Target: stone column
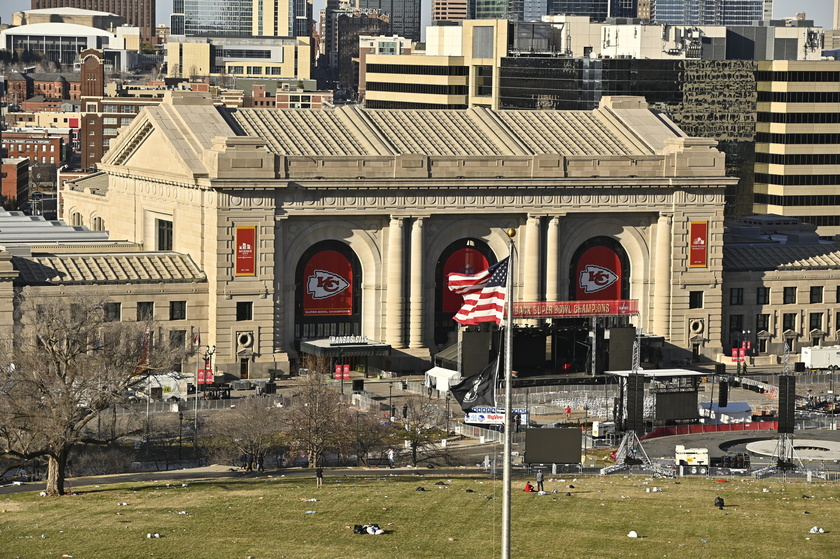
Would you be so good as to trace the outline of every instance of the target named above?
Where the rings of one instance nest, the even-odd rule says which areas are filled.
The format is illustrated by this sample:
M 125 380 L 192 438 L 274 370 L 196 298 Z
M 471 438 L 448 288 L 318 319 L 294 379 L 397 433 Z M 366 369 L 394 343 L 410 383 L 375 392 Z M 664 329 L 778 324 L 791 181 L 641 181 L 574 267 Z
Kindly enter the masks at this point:
M 656 227 L 655 250 L 654 290 L 653 303 L 653 333 L 669 339 L 670 335 L 669 322 L 671 297 L 672 259 L 672 215 L 662 213 L 659 217 Z
M 552 216 L 548 223 L 546 246 L 546 301 L 555 301 L 560 300 L 559 287 L 559 232 L 560 216 Z M 564 295 L 563 300 L 568 299 Z
M 403 240 L 404 218 L 391 216 L 389 228 L 387 260 L 386 287 L 386 312 L 385 316 L 386 338 L 385 342 L 395 348 L 404 348 L 403 323 L 403 310 L 404 305 L 403 290 L 403 269 L 404 265 Z
M 536 216 L 529 216 L 526 223 L 525 242 L 523 254 L 523 266 L 519 268 L 522 276 L 522 300 L 526 302 L 534 302 L 539 300 L 539 290 L 540 268 L 539 256 L 540 252 L 540 217 Z
M 410 286 L 409 303 L 410 311 L 409 324 L 409 349 L 415 349 L 424 347 L 423 338 L 423 296 L 425 272 L 423 267 L 424 257 L 424 218 L 419 217 L 414 220 L 411 231 L 411 247 L 410 276 L 409 282 Z

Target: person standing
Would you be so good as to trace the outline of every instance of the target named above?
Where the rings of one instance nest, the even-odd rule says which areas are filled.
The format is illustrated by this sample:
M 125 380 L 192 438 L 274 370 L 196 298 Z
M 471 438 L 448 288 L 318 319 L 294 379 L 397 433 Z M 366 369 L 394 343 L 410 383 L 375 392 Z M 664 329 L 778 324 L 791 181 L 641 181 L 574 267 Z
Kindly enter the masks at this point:
M 544 479 L 544 475 L 542 470 L 537 470 L 536 475 L 537 491 L 540 492 L 544 491 L 544 484 L 543 486 Z
M 316 469 L 316 486 L 318 487 L 322 487 L 323 483 L 323 469 L 320 465 Z
M 387 456 L 388 456 L 389 464 L 389 465 L 392 470 L 395 466 L 395 452 L 393 448 L 389 448 Z

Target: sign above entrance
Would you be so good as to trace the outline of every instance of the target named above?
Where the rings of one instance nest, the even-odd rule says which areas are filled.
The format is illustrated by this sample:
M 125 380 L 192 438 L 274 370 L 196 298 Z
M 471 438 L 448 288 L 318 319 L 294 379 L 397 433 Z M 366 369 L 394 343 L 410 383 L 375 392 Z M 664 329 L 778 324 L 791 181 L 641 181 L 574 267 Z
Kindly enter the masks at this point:
M 595 316 L 615 316 L 638 315 L 638 300 L 586 300 L 579 301 L 533 302 L 535 303 L 522 302 L 513 304 L 513 312 L 514 318 L 557 318 Z

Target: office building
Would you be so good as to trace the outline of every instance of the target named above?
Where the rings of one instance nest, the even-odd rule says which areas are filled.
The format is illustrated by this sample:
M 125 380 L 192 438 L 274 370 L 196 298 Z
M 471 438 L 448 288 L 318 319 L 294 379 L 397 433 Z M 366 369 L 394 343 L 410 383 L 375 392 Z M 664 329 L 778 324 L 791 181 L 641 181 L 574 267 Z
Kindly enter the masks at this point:
M 395 34 L 416 42 L 421 41 L 421 0 L 358 0 L 357 4 L 360 11 L 378 10 L 382 14 L 389 16 L 391 29 L 389 34 Z
M 169 76 L 190 78 L 212 76 L 254 77 L 301 78 L 306 79 L 310 77 L 311 66 L 310 37 L 188 37 L 171 35 L 169 39 L 166 59 Z
M 171 35 L 193 37 L 253 36 L 258 37 L 283 37 L 298 36 L 307 37 L 311 36 L 312 4 L 311 0 L 174 0 L 170 21 Z
M 587 17 L 596 22 L 604 22 L 609 15 L 609 0 L 549 0 L 548 7 L 550 15 L 582 16 Z
M 470 4 L 468 0 L 433 0 L 432 5 L 432 23 L 444 21 L 451 22 L 459 22 L 470 18 L 469 9 Z
M 652 0 L 651 13 L 651 19 L 654 23 L 684 25 L 711 25 L 732 26 L 736 25 L 745 26 L 767 19 L 766 4 L 770 3 L 770 13 L 772 13 L 772 0 Z
M 840 234 L 840 111 L 840 61 L 759 61 L 756 81 L 758 90 L 755 177 L 755 211 L 793 217 L 816 226 L 820 237 L 830 237 Z

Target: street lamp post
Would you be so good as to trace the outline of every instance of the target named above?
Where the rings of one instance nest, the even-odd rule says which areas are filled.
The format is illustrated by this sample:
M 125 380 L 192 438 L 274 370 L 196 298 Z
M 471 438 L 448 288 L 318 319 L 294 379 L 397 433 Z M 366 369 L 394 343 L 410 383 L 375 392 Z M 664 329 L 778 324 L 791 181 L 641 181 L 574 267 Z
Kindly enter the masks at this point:
M 747 355 L 747 348 L 749 337 L 751 330 L 741 330 L 739 338 L 739 356 L 736 369 L 736 373 L 739 373 L 742 368 L 745 375 L 747 371 L 746 357 Z M 743 357 L 741 354 L 743 351 Z
M 392 396 L 393 382 L 389 382 L 389 415 L 390 419 L 389 422 L 393 423 L 394 415 L 394 410 L 392 400 Z
M 831 399 L 828 408 L 832 415 L 831 429 L 834 430 L 836 429 L 836 401 L 834 393 L 834 376 L 839 367 L 836 365 L 830 365 L 828 368 L 830 373 L 829 380 L 829 394 Z
M 182 434 L 183 416 L 183 412 L 179 411 L 178 415 L 179 417 L 179 438 L 178 436 L 179 444 L 179 461 L 183 460 L 182 459 Z
M 204 354 L 205 383 L 202 387 L 202 391 L 206 393 L 206 386 L 208 383 L 208 374 L 213 374 L 212 369 L 212 358 L 216 351 L 216 345 L 211 346 L 207 345 L 205 349 Z
M 204 376 L 205 384 L 202 384 L 202 392 L 205 392 L 209 364 L 212 360 L 212 356 L 216 350 L 216 345 L 210 346 L 209 345 L 205 347 L 203 356 L 204 366 Z M 199 399 L 198 380 L 198 370 L 197 372 L 195 395 L 194 418 L 194 428 L 193 432 L 194 442 L 194 446 L 197 451 L 198 445 L 198 425 L 197 421 L 198 417 L 198 403 Z M 198 361 L 197 363 L 197 369 L 199 366 Z
M 56 220 L 61 219 L 61 213 L 60 209 L 61 201 L 61 172 L 68 168 L 68 165 L 62 165 L 57 169 L 56 176 Z

